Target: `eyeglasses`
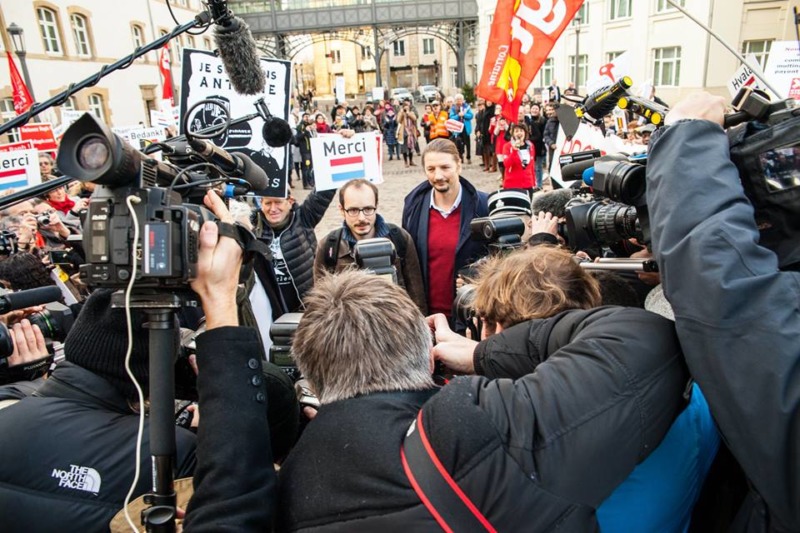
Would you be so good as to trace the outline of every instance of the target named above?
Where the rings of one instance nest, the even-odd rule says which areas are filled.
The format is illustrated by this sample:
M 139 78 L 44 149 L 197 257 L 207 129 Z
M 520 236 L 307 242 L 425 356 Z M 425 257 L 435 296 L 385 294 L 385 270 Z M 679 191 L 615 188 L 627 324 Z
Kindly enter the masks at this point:
M 369 207 L 361 208 L 348 208 L 344 210 L 348 217 L 357 217 L 361 212 L 367 217 L 374 215 L 376 211 L 376 207 L 373 207 Z

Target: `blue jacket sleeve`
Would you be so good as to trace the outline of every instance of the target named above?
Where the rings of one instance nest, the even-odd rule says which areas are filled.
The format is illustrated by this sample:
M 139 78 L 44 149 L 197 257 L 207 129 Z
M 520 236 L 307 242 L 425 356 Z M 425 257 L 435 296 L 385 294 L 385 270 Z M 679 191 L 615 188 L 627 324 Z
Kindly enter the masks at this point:
M 736 167 L 730 162 L 727 136 L 717 124 L 697 120 L 669 126 L 650 148 L 647 181 L 654 253 L 661 269 L 664 290 L 675 312 L 676 326 L 690 370 L 702 389 L 727 443 L 769 509 L 771 522 L 778 530 L 800 530 L 800 349 L 800 273 L 779 271 L 776 255 L 759 245 L 752 207 L 744 195 Z
M 224 327 L 214 329 L 200 335 L 197 340 L 199 402 L 201 419 L 198 431 L 197 464 L 194 476 L 195 492 L 188 505 L 184 531 L 192 532 L 249 531 L 268 531 L 272 522 L 276 492 L 276 479 L 270 446 L 265 387 L 260 360 L 260 345 L 254 329 L 241 327 Z

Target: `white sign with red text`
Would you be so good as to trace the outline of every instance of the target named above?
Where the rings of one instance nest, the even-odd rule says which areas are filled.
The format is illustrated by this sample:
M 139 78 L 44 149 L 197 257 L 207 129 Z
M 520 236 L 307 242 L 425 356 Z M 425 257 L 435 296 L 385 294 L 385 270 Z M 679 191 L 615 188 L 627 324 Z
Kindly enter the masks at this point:
M 630 53 L 626 51 L 615 58 L 611 61 L 599 67 L 592 77 L 587 82 L 586 89 L 588 95 L 602 88 L 612 85 L 624 76 L 630 76 L 632 70 Z
M 550 169 L 550 177 L 564 187 L 569 186 L 571 182 L 563 182 L 558 156 L 596 149 L 600 149 L 602 156 L 611 153 L 621 153 L 631 154 L 644 152 L 648 149 L 644 145 L 629 143 L 616 136 L 605 137 L 600 129 L 585 123 L 581 123 L 575 135 L 568 140 L 562 128 L 559 128 L 553 159 Z

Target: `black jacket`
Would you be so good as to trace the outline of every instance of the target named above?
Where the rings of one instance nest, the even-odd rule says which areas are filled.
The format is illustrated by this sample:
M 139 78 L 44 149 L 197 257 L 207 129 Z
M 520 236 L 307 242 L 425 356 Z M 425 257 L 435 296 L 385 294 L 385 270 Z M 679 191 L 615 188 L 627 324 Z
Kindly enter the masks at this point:
M 267 422 L 266 394 L 258 352 L 260 345 L 254 329 L 239 327 L 225 327 L 214 329 L 200 335 L 197 340 L 199 374 L 198 385 L 201 420 L 197 437 L 197 465 L 194 475 L 194 494 L 188 505 L 184 531 L 190 532 L 255 531 L 268 531 L 274 512 L 276 477 L 273 465 Z
M 526 123 L 529 129 L 530 135 L 530 140 L 534 146 L 536 157 L 544 156 L 547 154 L 544 139 L 544 130 L 547 122 L 545 118 L 540 115 L 537 119 L 532 116 L 526 118 Z
M 460 183 L 462 190 L 460 229 L 460 234 L 456 249 L 455 272 L 487 254 L 488 250 L 485 244 L 471 239 L 470 222 L 475 218 L 488 216 L 488 196 L 485 192 L 477 190 L 466 178 L 460 177 Z M 411 236 L 415 242 L 425 288 L 426 298 L 429 293 L 428 285 L 429 281 L 428 270 L 428 225 L 430 206 L 430 199 L 432 187 L 428 181 L 424 181 L 406 196 L 402 215 L 402 226 Z
M 647 194 L 653 238 L 653 250 L 660 268 L 665 293 L 674 310 L 677 330 L 690 369 L 705 396 L 726 443 L 745 471 L 753 489 L 740 516 L 739 531 L 800 531 L 800 324 L 800 272 L 779 272 L 776 255 L 757 244 L 759 237 L 752 206 L 744 195 L 736 167 L 730 160 L 728 139 L 721 127 L 707 121 L 697 120 L 669 126 L 651 140 L 647 173 Z
M 559 120 L 555 117 L 551 117 L 553 118 L 548 118 L 544 126 L 543 135 L 543 142 L 546 149 L 550 150 L 551 145 L 556 143 L 557 139 L 559 126 Z
M 320 191 L 313 191 L 302 204 L 295 203 L 292 207 L 289 224 L 279 233 L 281 238 L 280 245 L 287 266 L 300 300 L 313 285 L 313 268 L 317 245 L 317 241 L 314 230 L 321 220 L 335 195 L 336 190 Z M 256 209 L 255 214 L 255 228 L 254 232 L 268 247 L 275 237 L 274 231 L 267 223 L 260 209 Z M 296 312 L 300 309 L 289 309 L 288 312 Z
M 64 530 L 88 532 L 108 531 L 108 523 L 121 507 L 133 478 L 136 436 L 139 416 L 133 413 L 124 397 L 107 381 L 81 367 L 68 362 L 61 362 L 52 375 L 35 393 L 0 411 L 0 490 L 0 511 L 3 532 L 46 532 Z M 195 436 L 188 430 L 176 427 L 177 461 L 177 477 L 186 477 L 192 474 L 195 464 Z M 141 473 L 134 497 L 150 490 L 149 422 L 145 421 Z
M 588 311 L 571 311 L 553 318 L 518 324 L 480 344 L 478 352 L 497 351 L 509 358 L 525 357 L 543 361 L 534 372 L 516 381 L 469 377 L 457 378 L 439 391 L 378 393 L 323 405 L 282 467 L 279 482 L 278 529 L 309 531 L 441 531 L 438 525 L 420 501 L 404 474 L 398 453 L 405 433 L 421 407 L 425 428 L 433 448 L 447 471 L 498 531 L 596 531 L 595 509 L 661 441 L 683 405 L 682 393 L 688 377 L 672 324 L 643 310 L 629 308 L 605 308 Z

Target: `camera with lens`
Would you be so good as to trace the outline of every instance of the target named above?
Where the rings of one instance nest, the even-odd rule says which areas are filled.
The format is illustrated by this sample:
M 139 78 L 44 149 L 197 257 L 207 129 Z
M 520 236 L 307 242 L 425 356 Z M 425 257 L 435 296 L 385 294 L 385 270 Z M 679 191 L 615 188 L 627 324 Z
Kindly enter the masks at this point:
M 270 328 L 270 338 L 272 341 L 268 356 L 269 361 L 277 366 L 292 379 L 293 382 L 297 382 L 302 376 L 295 363 L 291 353 L 291 348 L 294 334 L 303 315 L 302 313 L 287 313 L 282 315 L 274 321 Z
M 51 224 L 51 215 L 49 214 L 43 214 L 36 217 L 37 224 L 40 226 L 47 226 Z
M 574 163 L 584 168 L 580 172 L 584 182 L 592 187 L 596 200 L 587 202 L 572 202 L 566 211 L 568 242 L 573 250 L 584 250 L 594 245 L 609 246 L 626 239 L 635 238 L 643 244 L 649 244 L 651 238 L 648 212 L 646 200 L 646 155 L 628 156 L 616 154 L 588 160 L 592 165 Z
M 204 222 L 217 219 L 201 203 L 206 190 L 226 180 L 227 172 L 216 162 L 221 159 L 250 172 L 264 174 L 246 156 L 232 155 L 204 141 L 191 140 L 164 150 L 181 166 L 165 163 L 146 156 L 128 144 L 88 112 L 70 126 L 64 135 L 58 155 L 58 166 L 64 173 L 98 185 L 90 200 L 84 226 L 83 240 L 86 263 L 80 267 L 81 278 L 90 287 L 125 288 L 135 274 L 137 287 L 143 289 L 188 289 L 189 282 L 196 277 L 200 228 Z M 248 240 L 247 231 L 237 226 L 238 234 L 232 236 L 240 240 Z M 246 181 L 241 194 L 249 192 Z
M 487 242 L 490 254 L 507 253 L 522 246 L 522 240 L 521 238 L 525 231 L 526 225 L 524 220 L 518 216 L 510 215 L 495 215 L 495 216 L 475 218 L 470 222 L 471 238 L 478 241 Z

